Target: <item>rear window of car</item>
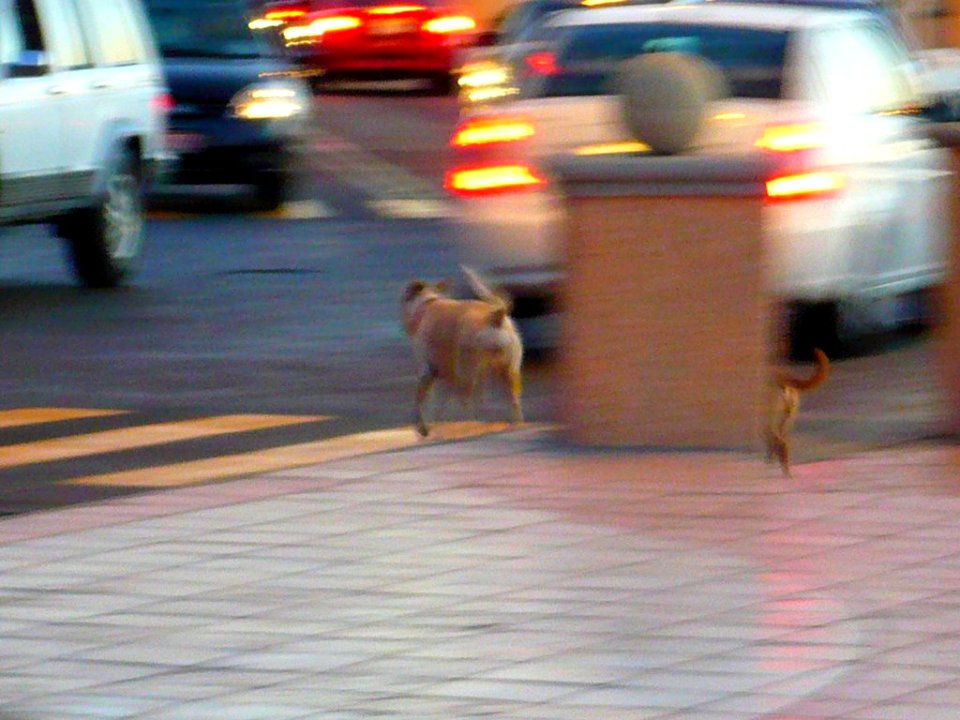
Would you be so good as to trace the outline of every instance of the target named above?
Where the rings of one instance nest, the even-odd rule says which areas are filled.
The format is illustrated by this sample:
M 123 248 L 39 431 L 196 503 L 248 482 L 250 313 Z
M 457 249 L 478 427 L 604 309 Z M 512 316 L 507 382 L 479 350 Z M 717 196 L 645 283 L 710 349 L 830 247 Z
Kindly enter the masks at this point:
M 659 52 L 683 52 L 697 55 L 710 61 L 725 72 L 733 97 L 746 98 L 779 99 L 782 92 L 784 64 L 789 36 L 788 32 L 708 25 L 668 24 L 602 24 L 570 27 L 556 45 L 555 71 L 544 77 L 536 94 L 543 97 L 589 96 L 613 93 L 612 78 L 620 62 L 641 54 Z
M 162 53 L 166 57 L 253 58 L 272 53 L 272 49 L 266 39 L 254 33 L 248 26 L 247 6 L 244 2 L 235 0 L 146 0 L 145 5 Z

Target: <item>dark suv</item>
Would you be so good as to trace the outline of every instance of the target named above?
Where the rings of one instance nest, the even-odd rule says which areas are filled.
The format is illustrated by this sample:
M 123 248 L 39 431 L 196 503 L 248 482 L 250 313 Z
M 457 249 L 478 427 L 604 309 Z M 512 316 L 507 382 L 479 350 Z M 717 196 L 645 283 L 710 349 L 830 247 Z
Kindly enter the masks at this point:
M 243 0 L 144 0 L 163 56 L 163 67 L 174 102 L 169 121 L 168 148 L 179 157 L 169 181 L 182 184 L 248 184 L 254 186 L 258 203 L 264 210 L 280 207 L 296 174 L 311 101 L 309 89 L 292 71 L 292 67 L 267 35 L 250 28 L 249 4 Z
M 83 4 L 68 0 L 0 0 L 0 224 L 51 223 L 66 245 L 71 266 L 80 281 L 90 287 L 112 287 L 124 281 L 136 265 L 144 238 L 143 190 L 165 158 L 163 139 L 169 101 L 152 35 L 139 0 L 99 0 Z

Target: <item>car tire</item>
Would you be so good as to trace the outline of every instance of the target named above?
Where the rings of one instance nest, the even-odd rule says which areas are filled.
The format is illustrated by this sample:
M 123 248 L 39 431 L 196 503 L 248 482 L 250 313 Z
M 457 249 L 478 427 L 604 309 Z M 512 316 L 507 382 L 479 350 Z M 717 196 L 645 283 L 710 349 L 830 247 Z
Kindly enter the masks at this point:
M 430 83 L 429 88 L 432 93 L 439 96 L 449 96 L 455 85 L 454 80 L 450 73 L 444 72 L 430 77 Z
M 267 173 L 258 178 L 255 183 L 255 203 L 258 210 L 265 211 L 275 211 L 281 208 L 287 197 L 289 184 L 289 178 L 283 173 Z
M 790 355 L 793 360 L 808 361 L 813 357 L 812 349 L 816 348 L 820 349 L 832 358 L 857 356 L 868 350 L 871 334 L 871 328 L 858 319 L 855 304 L 838 301 L 826 301 L 814 303 L 802 303 L 793 308 L 790 326 Z
M 137 157 L 128 149 L 117 150 L 107 167 L 107 175 L 102 194 L 95 205 L 73 213 L 60 223 L 58 233 L 65 241 L 70 264 L 76 277 L 84 286 L 92 288 L 113 288 L 125 281 L 133 271 L 139 259 L 145 235 L 144 187 Z

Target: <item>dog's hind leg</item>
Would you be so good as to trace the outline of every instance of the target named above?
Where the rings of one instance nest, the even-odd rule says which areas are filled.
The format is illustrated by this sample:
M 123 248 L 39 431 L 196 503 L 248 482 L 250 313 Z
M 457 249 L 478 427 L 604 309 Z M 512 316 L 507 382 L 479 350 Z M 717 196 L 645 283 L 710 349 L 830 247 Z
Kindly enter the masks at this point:
M 518 368 L 508 367 L 504 371 L 505 379 L 510 397 L 512 409 L 512 417 L 514 423 L 522 423 L 524 419 L 521 400 L 522 390 L 522 381 L 520 372 Z
M 431 389 L 436 379 L 436 375 L 431 369 L 427 369 L 421 376 L 419 380 L 416 394 L 415 415 L 415 424 L 416 430 L 421 437 L 426 437 L 430 431 L 424 419 L 423 413 L 424 405 Z

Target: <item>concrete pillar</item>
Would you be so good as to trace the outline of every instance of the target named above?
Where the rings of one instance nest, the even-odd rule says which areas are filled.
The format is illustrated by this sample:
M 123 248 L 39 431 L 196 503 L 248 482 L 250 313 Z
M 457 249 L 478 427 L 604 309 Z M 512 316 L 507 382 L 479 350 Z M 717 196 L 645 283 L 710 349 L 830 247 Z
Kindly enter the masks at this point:
M 757 450 L 760 446 L 760 428 L 770 355 L 772 306 L 766 290 L 766 265 L 762 225 L 765 167 L 760 157 L 750 156 L 731 158 L 620 156 L 558 157 L 550 166 L 563 191 L 567 217 L 563 260 L 568 277 L 561 294 L 558 408 L 563 432 L 573 442 L 596 446 L 636 446 Z
M 946 249 L 947 271 L 940 298 L 937 339 L 939 363 L 947 415 L 947 433 L 960 435 L 960 122 L 936 124 L 931 127 L 931 133 L 940 144 L 950 148 L 953 168 L 953 190 L 951 194 L 949 222 L 952 230 L 948 235 L 949 241 Z

